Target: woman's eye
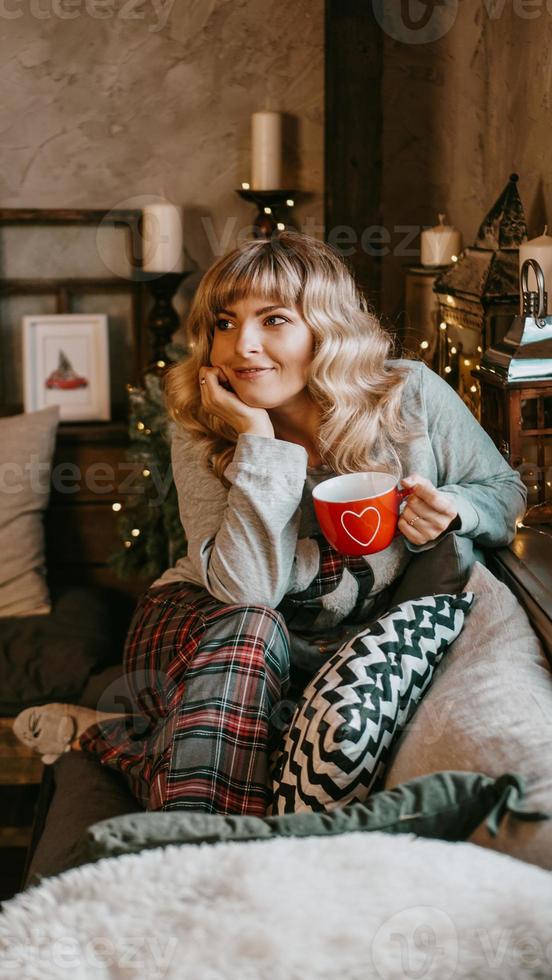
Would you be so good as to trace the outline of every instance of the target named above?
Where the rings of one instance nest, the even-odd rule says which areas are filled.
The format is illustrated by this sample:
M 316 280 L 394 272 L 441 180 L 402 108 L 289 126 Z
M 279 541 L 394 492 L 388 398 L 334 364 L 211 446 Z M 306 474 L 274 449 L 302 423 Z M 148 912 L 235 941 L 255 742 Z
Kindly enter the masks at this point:
M 287 322 L 285 318 L 278 315 L 272 315 L 266 318 L 265 323 L 271 326 L 278 326 L 283 323 Z M 228 329 L 228 325 L 233 325 L 231 320 L 220 318 L 216 320 L 216 328 L 224 332 Z

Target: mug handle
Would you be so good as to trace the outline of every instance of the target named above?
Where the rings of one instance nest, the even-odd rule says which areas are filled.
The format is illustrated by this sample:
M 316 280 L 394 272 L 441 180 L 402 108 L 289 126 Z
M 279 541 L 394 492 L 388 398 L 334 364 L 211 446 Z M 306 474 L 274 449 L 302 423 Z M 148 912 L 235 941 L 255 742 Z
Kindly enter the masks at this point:
M 411 495 L 417 487 L 413 487 L 405 488 L 397 488 L 397 492 L 399 496 L 401 504 L 409 495 Z M 401 535 L 401 533 L 397 527 L 393 536 L 395 538 Z
M 397 488 L 397 492 L 401 499 L 401 502 L 415 491 L 416 486 L 408 488 Z

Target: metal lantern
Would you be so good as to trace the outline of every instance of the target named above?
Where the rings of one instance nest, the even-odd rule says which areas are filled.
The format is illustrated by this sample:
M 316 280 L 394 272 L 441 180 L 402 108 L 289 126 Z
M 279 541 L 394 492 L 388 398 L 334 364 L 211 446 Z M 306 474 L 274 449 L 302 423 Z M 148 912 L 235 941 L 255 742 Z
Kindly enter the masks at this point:
M 439 347 L 437 369 L 449 382 L 468 405 L 476 417 L 480 419 L 480 399 L 479 386 L 473 372 L 478 371 L 483 351 L 503 338 L 519 308 L 519 246 L 528 236 L 523 208 L 517 189 L 518 174 L 512 174 L 505 188 L 481 224 L 474 245 L 464 249 L 456 263 L 436 279 L 434 290 L 438 297 L 439 309 Z
M 481 423 L 513 467 L 518 469 L 527 487 L 529 504 L 544 504 L 552 499 L 552 316 L 547 316 L 547 294 L 543 271 L 536 260 L 529 259 L 523 263 L 521 271 L 522 302 L 520 315 L 515 317 L 506 335 L 486 350 L 481 362 L 478 378 L 481 390 Z M 534 272 L 537 284 L 537 291 L 529 291 L 528 276 L 530 267 Z

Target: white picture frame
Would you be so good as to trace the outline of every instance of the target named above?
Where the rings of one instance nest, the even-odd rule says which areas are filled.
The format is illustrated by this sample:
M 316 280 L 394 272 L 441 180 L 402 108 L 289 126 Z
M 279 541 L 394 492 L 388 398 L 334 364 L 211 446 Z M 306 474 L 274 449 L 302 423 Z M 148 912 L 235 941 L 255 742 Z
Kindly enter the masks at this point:
M 53 404 L 59 405 L 61 421 L 108 421 L 111 417 L 109 371 L 108 324 L 106 314 L 57 314 L 23 316 L 23 383 L 25 412 L 37 411 Z

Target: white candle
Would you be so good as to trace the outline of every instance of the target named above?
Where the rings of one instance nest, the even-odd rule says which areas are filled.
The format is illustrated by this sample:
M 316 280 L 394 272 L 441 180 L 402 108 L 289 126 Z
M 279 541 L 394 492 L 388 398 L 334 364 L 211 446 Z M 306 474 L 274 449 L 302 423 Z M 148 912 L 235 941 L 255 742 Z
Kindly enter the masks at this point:
M 526 242 L 522 243 L 519 248 L 520 273 L 523 263 L 530 258 L 535 259 L 541 267 L 544 275 L 545 283 L 545 288 L 548 294 L 548 306 L 547 313 L 552 309 L 552 237 L 547 234 L 547 226 L 545 226 L 544 231 L 542 235 Z M 528 285 L 530 290 L 537 290 L 536 279 L 533 271 L 530 267 L 528 277 Z
M 252 161 L 251 188 L 255 190 L 272 190 L 281 188 L 282 140 L 282 117 L 281 113 L 269 111 L 253 113 L 251 130 L 252 136 Z
M 435 266 L 450 265 L 454 261 L 452 256 L 458 256 L 462 247 L 461 233 L 455 227 L 444 224 L 445 214 L 439 214 L 439 225 L 421 232 L 421 265 L 426 266 Z
M 182 216 L 181 209 L 170 203 L 155 203 L 146 205 L 143 210 L 143 271 L 162 273 L 173 272 L 182 272 L 184 268 Z

